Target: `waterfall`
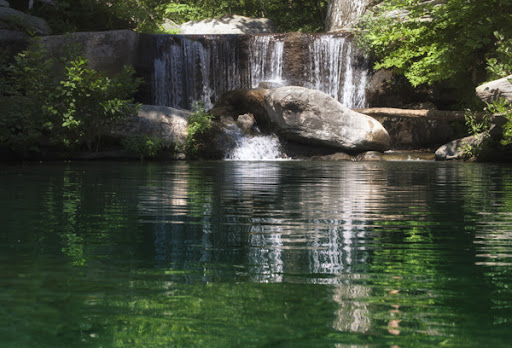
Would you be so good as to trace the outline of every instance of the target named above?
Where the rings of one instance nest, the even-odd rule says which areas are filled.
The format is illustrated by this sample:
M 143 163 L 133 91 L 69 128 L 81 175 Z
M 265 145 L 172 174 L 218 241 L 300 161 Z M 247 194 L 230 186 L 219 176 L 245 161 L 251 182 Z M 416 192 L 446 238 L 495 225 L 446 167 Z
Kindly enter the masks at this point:
M 315 35 L 312 39 L 312 44 L 309 53 L 309 66 L 304 70 L 305 87 L 320 90 L 338 100 L 345 106 L 353 108 L 362 108 L 366 106 L 366 95 L 365 91 L 367 79 L 368 66 L 364 60 L 362 62 L 358 61 L 357 57 L 353 52 L 353 43 L 345 37 L 329 35 Z
M 239 88 L 257 88 L 259 83 L 263 81 L 282 82 L 285 86 L 288 79 L 295 85 L 320 90 L 330 95 L 346 106 L 352 108 L 361 108 L 367 106 L 365 89 L 369 67 L 364 57 L 352 43 L 352 38 L 346 34 L 273 34 L 265 35 L 154 35 L 156 55 L 153 61 L 153 76 L 148 76 L 147 80 L 153 81 L 153 97 L 150 103 L 184 109 L 190 109 L 195 101 L 202 101 L 207 109 L 211 108 L 222 93 Z
M 282 37 L 271 35 L 255 35 L 250 40 L 249 51 L 250 49 L 250 66 L 251 88 L 257 88 L 259 83 L 263 81 L 279 82 L 283 82 L 283 63 L 284 41 Z
M 269 135 L 264 135 L 260 133 L 253 135 L 247 135 L 237 127 L 231 127 L 226 130 L 231 138 L 234 139 L 235 145 L 225 156 L 225 159 L 230 160 L 255 161 L 272 160 L 277 160 L 285 158 L 280 142 L 277 136 L 273 134 Z
M 184 109 L 191 109 L 192 104 L 196 101 L 202 101 L 207 109 L 212 107 L 214 102 L 223 92 L 242 87 L 243 74 L 240 65 L 240 51 L 239 42 L 236 36 L 228 35 L 218 36 L 214 35 L 194 36 L 189 37 L 169 35 L 158 35 L 156 44 L 159 57 L 154 60 L 154 101 L 156 105 L 164 105 Z

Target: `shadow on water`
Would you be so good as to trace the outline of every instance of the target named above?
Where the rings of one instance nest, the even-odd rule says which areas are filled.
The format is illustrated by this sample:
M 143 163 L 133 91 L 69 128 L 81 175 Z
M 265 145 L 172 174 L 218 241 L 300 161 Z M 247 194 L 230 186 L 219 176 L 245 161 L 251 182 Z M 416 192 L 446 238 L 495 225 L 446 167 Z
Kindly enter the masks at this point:
M 262 162 L 227 161 L 162 164 L 114 163 L 89 163 L 12 166 L 0 167 L 1 217 L 4 226 L 0 235 L 0 260 L 2 267 L 0 346 L 34 347 L 81 346 L 320 346 L 353 347 L 382 346 L 505 346 L 510 341 L 512 261 L 512 168 L 508 166 L 442 163 L 270 161 Z

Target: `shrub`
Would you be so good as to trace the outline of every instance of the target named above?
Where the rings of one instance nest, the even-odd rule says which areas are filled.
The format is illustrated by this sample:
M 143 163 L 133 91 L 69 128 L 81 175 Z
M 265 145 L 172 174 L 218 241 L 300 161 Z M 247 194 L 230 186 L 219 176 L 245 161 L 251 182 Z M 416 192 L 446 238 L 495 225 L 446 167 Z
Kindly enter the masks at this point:
M 193 107 L 194 114 L 189 117 L 187 130 L 188 132 L 184 147 L 187 157 L 192 158 L 196 158 L 200 156 L 202 151 L 204 151 L 206 147 L 206 142 L 212 126 L 211 123 L 213 116 L 207 113 L 204 108 L 204 103 L 196 102 Z
M 142 162 L 146 158 L 153 158 L 157 155 L 159 151 L 163 149 L 163 139 L 145 134 L 140 134 L 142 135 L 137 135 L 126 138 L 121 141 L 122 146 L 129 152 L 139 155 Z
M 119 74 L 113 77 L 108 77 L 101 73 L 87 67 L 88 60 L 76 55 L 76 50 L 69 49 L 66 57 L 58 58 L 51 57 L 43 46 L 36 42 L 31 49 L 19 53 L 12 63 L 3 63 L 0 67 L 2 74 L 0 78 L 0 97 L 3 111 L 0 115 L 0 142 L 18 153 L 34 150 L 43 145 L 64 145 L 72 150 L 85 144 L 90 150 L 95 142 L 97 150 L 102 135 L 106 134 L 114 122 L 136 111 L 137 107 L 130 98 L 142 81 L 133 78 L 134 72 L 133 68 L 127 67 Z M 64 62 L 65 67 L 63 80 L 58 79 L 55 70 L 57 64 Z

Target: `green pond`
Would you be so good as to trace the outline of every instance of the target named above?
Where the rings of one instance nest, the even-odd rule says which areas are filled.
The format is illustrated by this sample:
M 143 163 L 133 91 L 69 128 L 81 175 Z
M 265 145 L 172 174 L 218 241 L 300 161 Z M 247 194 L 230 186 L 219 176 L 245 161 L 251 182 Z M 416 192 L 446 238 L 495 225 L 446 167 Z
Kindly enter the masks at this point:
M 0 347 L 386 347 L 509 347 L 512 341 L 512 165 L 421 162 L 317 162 L 286 161 L 264 162 L 221 161 L 217 162 L 135 163 L 113 162 L 0 165 Z

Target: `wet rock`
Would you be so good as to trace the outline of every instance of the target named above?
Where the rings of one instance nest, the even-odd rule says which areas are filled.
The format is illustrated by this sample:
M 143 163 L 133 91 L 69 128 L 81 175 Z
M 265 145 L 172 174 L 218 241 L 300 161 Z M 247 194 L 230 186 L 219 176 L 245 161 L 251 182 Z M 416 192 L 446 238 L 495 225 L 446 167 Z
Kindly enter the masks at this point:
M 0 0 L 0 7 L 10 7 L 10 5 L 7 1 L 3 0 Z
M 240 115 L 236 121 L 236 123 L 240 129 L 247 133 L 251 133 L 254 129 L 256 125 L 256 121 L 253 114 L 247 113 L 246 114 Z
M 358 113 L 347 108 L 330 96 L 322 92 L 300 87 L 284 87 L 268 91 L 265 95 L 265 108 L 267 112 L 268 122 L 275 128 L 278 135 L 282 138 L 307 144 L 327 146 L 357 153 L 370 150 L 384 151 L 389 148 L 390 138 L 387 132 L 381 124 L 371 117 Z
M 309 159 L 313 160 L 330 161 L 351 161 L 352 157 L 349 155 L 345 153 L 341 152 L 338 152 L 333 154 L 321 156 L 313 156 Z
M 436 150 L 435 155 L 436 160 L 468 160 L 471 156 L 470 151 L 476 147 L 481 146 L 484 141 L 489 137 L 488 133 L 483 133 L 474 136 L 470 136 L 452 141 L 442 146 Z
M 252 18 L 236 15 L 231 15 L 213 19 L 208 19 L 195 22 L 193 21 L 185 23 L 180 26 L 180 33 L 188 35 L 191 34 L 195 35 L 204 34 L 244 34 L 267 33 L 272 33 L 275 31 L 272 21 L 266 18 Z
M 261 89 L 254 90 L 250 89 L 237 89 L 235 90 L 223 93 L 215 105 L 209 112 L 211 114 L 217 118 L 224 116 L 230 116 L 236 119 L 241 115 L 248 113 L 253 115 L 258 125 L 262 128 L 266 128 L 268 125 L 268 119 L 264 103 L 264 96 L 267 90 Z
M 375 151 L 370 151 L 359 154 L 355 157 L 355 160 L 360 161 L 381 161 L 383 160 L 383 156 L 382 153 Z
M 282 82 L 267 81 L 263 81 L 258 84 L 258 88 L 261 89 L 271 89 L 276 88 L 283 87 L 286 85 Z

